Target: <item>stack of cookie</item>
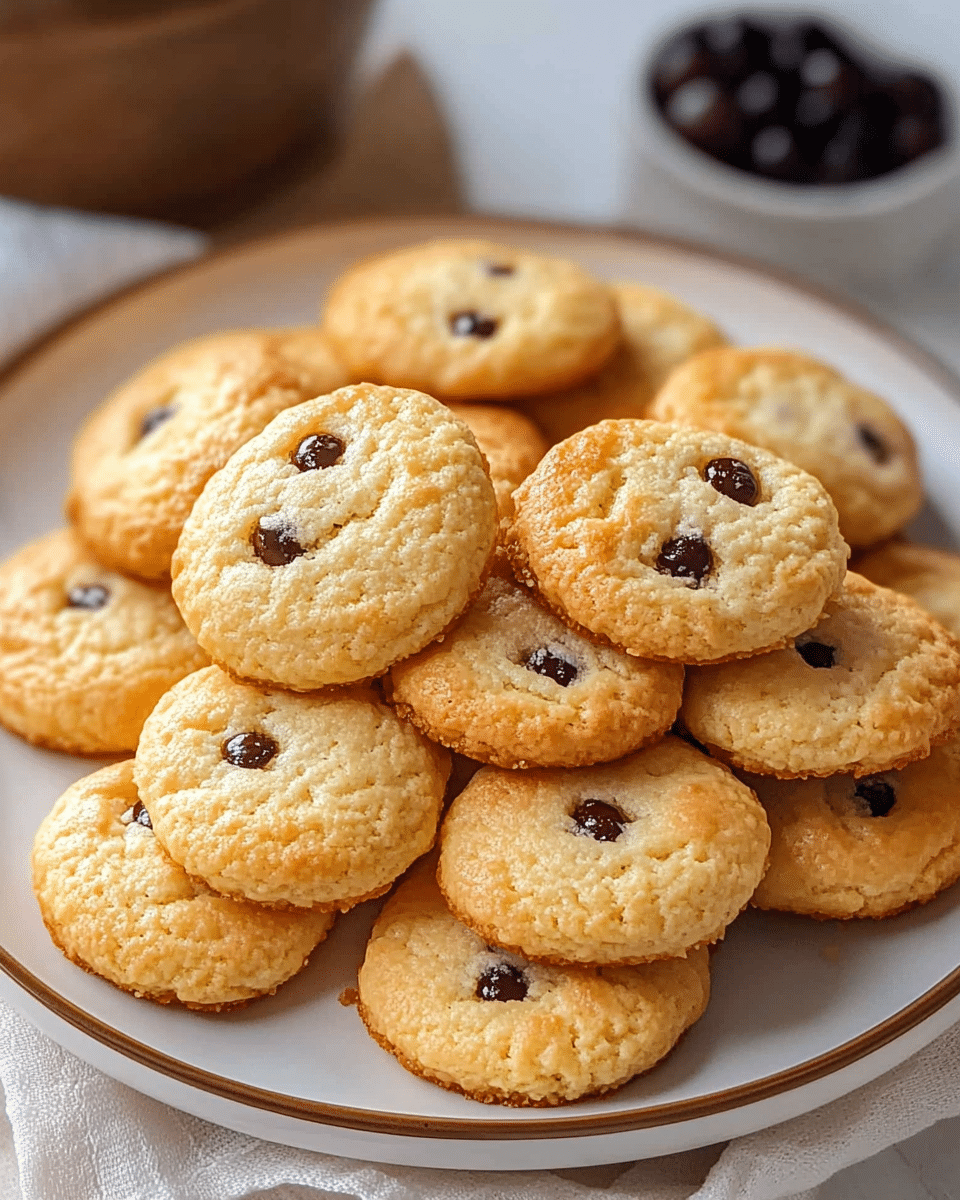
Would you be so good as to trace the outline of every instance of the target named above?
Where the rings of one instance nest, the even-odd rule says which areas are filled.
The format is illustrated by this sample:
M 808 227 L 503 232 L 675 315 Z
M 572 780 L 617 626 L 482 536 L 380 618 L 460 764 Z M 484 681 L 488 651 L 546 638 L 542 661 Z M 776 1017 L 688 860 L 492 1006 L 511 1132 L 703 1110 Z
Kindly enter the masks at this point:
M 710 992 L 707 952 L 748 903 L 827 915 L 884 915 L 928 898 L 960 875 L 960 646 L 913 602 L 846 571 L 848 543 L 868 547 L 899 530 L 922 498 L 912 441 L 889 407 L 805 355 L 732 349 L 712 323 L 652 288 L 601 285 L 573 264 L 489 243 L 443 241 L 360 264 L 333 287 L 319 330 L 238 332 L 193 342 L 147 368 L 95 413 L 77 441 L 68 512 L 74 527 L 0 567 L 0 648 L 18 668 L 0 672 L 0 720 L 32 739 L 79 752 L 136 749 L 136 758 L 83 779 L 63 796 L 36 836 L 33 878 L 45 923 L 69 957 L 137 995 L 218 1009 L 270 992 L 300 967 L 339 912 L 397 886 L 375 925 L 359 980 L 358 1011 L 369 1032 L 409 1070 L 482 1101 L 545 1106 L 609 1091 L 657 1062 L 704 1010 Z M 143 594 L 167 613 L 160 667 L 144 665 L 159 618 L 127 615 L 115 654 L 105 619 Z M 460 791 L 448 785 L 452 751 L 473 775 Z M 100 733 L 80 740 L 74 710 Z M 92 922 L 91 895 L 111 894 Z

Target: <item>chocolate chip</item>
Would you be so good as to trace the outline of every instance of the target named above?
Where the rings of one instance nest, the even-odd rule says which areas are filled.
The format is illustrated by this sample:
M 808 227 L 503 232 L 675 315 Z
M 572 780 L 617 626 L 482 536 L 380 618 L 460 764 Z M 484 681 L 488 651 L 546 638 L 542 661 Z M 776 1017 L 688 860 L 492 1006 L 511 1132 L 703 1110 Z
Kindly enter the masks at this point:
M 756 118 L 766 115 L 774 109 L 778 101 L 780 89 L 778 82 L 769 72 L 759 71 L 749 76 L 736 90 L 735 97 L 737 107 L 745 116 Z
M 526 998 L 528 987 L 523 973 L 511 965 L 501 961 L 492 965 L 483 972 L 477 982 L 475 994 L 478 998 L 489 1001 L 499 1001 L 522 1000 Z
M 578 670 L 575 665 L 553 653 L 544 646 L 533 650 L 522 664 L 528 669 L 540 675 L 548 677 L 565 688 L 578 678 Z
M 263 768 L 275 757 L 279 750 L 277 742 L 269 735 L 259 732 L 247 732 L 234 735 L 223 742 L 221 748 L 222 758 L 232 765 L 245 768 Z
M 660 573 L 691 580 L 691 586 L 698 587 L 711 572 L 713 560 L 709 546 L 704 539 L 695 535 L 681 535 L 663 543 L 656 564 L 656 570 Z
M 597 841 L 611 842 L 617 840 L 624 830 L 627 820 L 621 811 L 614 806 L 596 799 L 588 799 L 581 802 L 571 815 L 579 834 L 593 837 Z
M 862 423 L 857 426 L 858 435 L 862 443 L 878 465 L 882 465 L 888 462 L 891 456 L 890 448 L 882 438 L 868 425 Z
M 829 668 L 835 666 L 835 648 L 826 644 L 815 641 L 811 641 L 796 645 L 795 649 L 809 666 L 820 669 Z
M 152 823 L 148 812 L 141 800 L 137 800 L 133 807 L 131 823 L 136 823 L 147 828 L 152 829 Z
M 491 276 L 512 276 L 515 272 L 515 267 L 511 264 L 496 262 L 490 262 L 486 264 L 487 274 Z
M 103 608 L 107 603 L 110 597 L 109 589 L 99 584 L 73 586 L 67 593 L 67 603 L 69 607 L 93 611 Z
M 255 554 L 266 564 L 272 566 L 286 565 L 305 553 L 305 549 L 296 539 L 292 526 L 286 523 L 265 525 L 262 517 L 250 538 Z
M 345 448 L 344 442 L 338 437 L 328 434 L 311 434 L 301 440 L 297 448 L 291 456 L 291 462 L 302 472 L 326 468 L 335 465 L 341 458 Z
M 148 411 L 141 420 L 139 435 L 141 439 L 145 437 L 158 427 L 170 419 L 174 414 L 176 410 L 174 406 L 161 406 Z
M 855 796 L 864 801 L 868 808 L 872 817 L 882 817 L 888 815 L 894 806 L 897 798 L 894 788 L 889 782 L 877 777 L 867 777 L 858 781 L 854 790 Z
M 484 317 L 473 311 L 463 311 L 452 315 L 449 322 L 451 331 L 457 336 L 472 336 L 485 339 L 491 337 L 497 330 L 497 321 L 488 317 Z
M 748 465 L 739 460 L 731 458 L 718 458 L 707 463 L 703 471 L 703 478 L 712 485 L 715 490 L 741 504 L 752 506 L 756 503 L 759 496 L 759 488 L 756 478 Z

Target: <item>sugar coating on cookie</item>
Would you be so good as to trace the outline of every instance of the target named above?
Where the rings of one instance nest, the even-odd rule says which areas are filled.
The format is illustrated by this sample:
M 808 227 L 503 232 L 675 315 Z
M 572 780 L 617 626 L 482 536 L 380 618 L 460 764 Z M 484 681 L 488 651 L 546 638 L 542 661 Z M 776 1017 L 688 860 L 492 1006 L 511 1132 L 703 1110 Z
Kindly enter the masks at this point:
M 179 345 L 135 374 L 117 390 L 88 418 L 74 443 L 67 514 L 104 565 L 149 580 L 168 581 L 171 560 L 183 523 L 207 480 L 238 448 L 284 409 L 347 383 L 348 376 L 316 329 L 286 331 L 240 330 L 211 335 Z
M 707 951 L 642 966 L 591 969 L 542 966 L 492 948 L 454 918 L 442 901 L 429 865 L 418 869 L 396 889 L 374 926 L 359 975 L 359 1012 L 370 1034 L 410 1072 L 478 1101 L 513 1106 L 551 1106 L 609 1092 L 659 1062 L 706 1009 L 710 987 Z
M 36 833 L 32 857 L 33 885 L 45 925 L 55 943 L 72 961 L 132 994 L 165 1003 L 175 1000 L 191 1008 L 222 1009 L 268 994 L 302 968 L 314 947 L 324 938 L 334 919 L 330 913 L 280 912 L 216 895 L 173 863 L 159 845 L 134 783 L 132 759 L 82 778 L 62 795 Z
M 421 390 L 438 397 L 477 399 L 526 395 L 571 385 L 599 368 L 619 343 L 620 329 L 616 307 L 606 287 L 572 262 L 486 241 L 446 240 L 412 246 L 360 263 L 339 278 L 326 300 L 321 327 L 356 378 Z
M 392 663 L 418 651 L 446 629 L 480 589 L 497 534 L 496 497 L 482 456 L 468 427 L 439 402 L 419 392 L 359 384 L 288 409 L 236 453 L 208 483 L 185 524 L 173 561 L 173 593 L 188 625 L 214 661 L 241 677 L 303 690 L 356 681 L 383 673 Z
M 536 602 L 527 590 L 514 581 L 502 559 L 478 598 L 449 635 L 391 669 L 389 684 L 391 701 L 429 736 L 471 758 L 504 767 L 577 766 L 619 758 L 660 737 L 673 722 L 681 702 L 683 667 L 639 659 L 581 636 Z
M 716 942 L 748 902 L 765 868 L 770 833 L 762 810 L 753 793 L 724 767 L 678 738 L 667 737 L 661 743 L 613 763 L 576 769 L 509 772 L 489 767 L 478 772 L 448 810 L 441 829 L 438 881 L 451 910 L 484 939 L 539 961 L 566 963 L 637 963 L 684 954 L 690 947 Z
M 752 900 L 757 907 L 802 913 L 822 918 L 887 917 L 928 901 L 960 877 L 960 741 L 955 734 L 924 758 L 900 769 L 858 778 L 839 774 L 822 779 L 786 780 L 752 775 L 748 777 L 767 813 L 772 833 L 770 865 Z
M 841 534 L 853 546 L 865 546 L 881 541 L 903 526 L 922 504 L 922 488 L 916 452 L 910 433 L 891 406 L 879 396 L 851 382 L 828 365 L 800 352 L 781 349 L 724 347 L 697 355 L 670 375 L 648 414 L 655 419 L 685 426 L 712 429 L 766 448 L 820 478 L 838 509 Z
M 745 770 L 782 777 L 827 776 L 841 771 L 860 776 L 897 768 L 922 757 L 960 724 L 960 643 L 908 597 L 877 586 L 853 572 L 848 572 L 841 597 L 827 604 L 822 618 L 791 647 L 738 662 L 692 668 L 687 671 L 682 716 L 689 731 L 712 751 Z
M 874 583 L 909 596 L 939 621 L 956 637 L 960 638 L 960 554 L 900 541 L 893 541 L 855 559 L 854 569 Z
M 267 904 L 344 910 L 385 891 L 406 868 L 433 845 L 450 764 L 449 755 L 404 722 L 366 686 L 318 696 L 265 690 L 236 682 L 214 666 L 190 675 L 164 696 L 146 723 L 136 758 L 135 778 L 160 842 L 176 862 L 219 892 Z
M 655 395 L 673 369 L 701 351 L 726 344 L 726 338 L 713 322 L 671 295 L 650 286 L 632 283 L 617 283 L 609 286 L 619 312 L 623 335 L 623 343 L 601 370 L 576 388 L 527 399 L 522 406 L 553 443 L 603 419 L 647 417 Z
M 546 452 L 548 445 L 538 428 L 522 413 L 507 405 L 469 404 L 451 402 L 448 407 L 468 425 L 487 461 L 497 498 L 498 510 L 502 519 L 512 515 L 512 492 L 531 472 Z
M 54 749 L 82 754 L 101 754 L 130 751 L 136 748 L 143 722 L 161 695 L 183 676 L 207 664 L 208 658 L 185 626 L 168 589 L 146 585 L 107 569 L 92 557 L 72 531 L 63 528 L 26 545 L 0 565 L 0 722 L 29 741 Z
M 517 575 L 536 589 L 560 615 L 638 656 L 691 663 L 716 661 L 747 655 L 781 644 L 810 626 L 842 583 L 848 550 L 838 531 L 836 510 L 821 484 L 811 475 L 766 451 L 717 433 L 682 429 L 646 420 L 602 421 L 554 446 L 514 494 L 514 515 L 504 541 Z

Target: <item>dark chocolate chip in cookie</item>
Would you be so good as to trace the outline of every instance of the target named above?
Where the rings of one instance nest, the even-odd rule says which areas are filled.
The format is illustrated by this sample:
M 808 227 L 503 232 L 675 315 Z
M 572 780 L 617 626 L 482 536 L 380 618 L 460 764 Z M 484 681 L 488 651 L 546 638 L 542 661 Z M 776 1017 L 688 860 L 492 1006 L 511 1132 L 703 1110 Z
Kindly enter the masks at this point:
M 872 817 L 882 817 L 888 815 L 896 803 L 896 794 L 892 785 L 884 779 L 873 777 L 867 777 L 858 781 L 854 790 L 855 796 L 865 803 Z
M 491 276 L 510 276 L 515 273 L 515 269 L 513 265 L 507 263 L 497 262 L 490 262 L 486 264 L 487 274 Z
M 692 587 L 699 587 L 703 580 L 709 576 L 713 565 L 713 557 L 708 544 L 704 539 L 696 535 L 681 535 L 663 543 L 655 566 L 659 573 L 689 580 Z
M 478 998 L 489 1001 L 525 1000 L 528 989 L 526 980 L 522 972 L 508 963 L 500 962 L 488 967 L 479 977 L 476 987 L 475 994 Z
M 483 316 L 474 311 L 462 311 L 452 315 L 449 322 L 451 331 L 458 336 L 472 336 L 480 338 L 489 338 L 496 332 L 498 325 L 497 321 L 492 318 Z
M 531 652 L 524 660 L 523 665 L 529 670 L 553 680 L 565 688 L 577 679 L 579 673 L 576 665 L 555 654 L 545 647 L 539 647 Z
M 737 459 L 724 457 L 711 460 L 704 468 L 703 477 L 718 492 L 744 505 L 753 506 L 759 498 L 759 488 L 756 478 L 748 465 Z
M 141 800 L 137 800 L 133 807 L 132 812 L 131 823 L 136 823 L 147 828 L 152 829 L 152 823 L 148 812 Z
M 623 833 L 627 820 L 622 812 L 614 806 L 596 799 L 588 799 L 581 802 L 571 814 L 578 834 L 592 837 L 598 841 L 615 841 Z
M 891 459 L 891 451 L 887 444 L 869 425 L 862 423 L 857 426 L 857 430 L 860 440 L 871 456 L 878 465 L 883 465 Z
M 821 669 L 832 668 L 835 664 L 836 651 L 834 647 L 818 641 L 809 641 L 795 646 L 796 650 L 808 665 L 814 668 Z
M 292 526 L 286 523 L 277 523 L 273 521 L 266 525 L 262 518 L 255 528 L 251 537 L 251 541 L 255 554 L 266 564 L 272 566 L 286 565 L 305 553 L 305 549 L 297 540 Z
M 327 468 L 336 464 L 342 456 L 345 448 L 344 442 L 334 435 L 322 433 L 309 435 L 301 440 L 291 457 L 292 463 L 302 471 L 306 471 Z
M 270 736 L 261 732 L 245 732 L 232 736 L 224 741 L 221 748 L 222 758 L 232 765 L 244 768 L 263 768 L 275 757 L 279 750 L 277 742 Z
M 69 607 L 93 611 L 99 610 L 107 604 L 110 597 L 110 590 L 101 584 L 92 584 L 88 585 L 78 585 L 69 589 L 67 593 L 67 603 Z
M 168 421 L 174 414 L 176 409 L 171 405 L 156 407 L 148 411 L 141 420 L 139 432 L 140 439 L 144 438 L 161 425 Z

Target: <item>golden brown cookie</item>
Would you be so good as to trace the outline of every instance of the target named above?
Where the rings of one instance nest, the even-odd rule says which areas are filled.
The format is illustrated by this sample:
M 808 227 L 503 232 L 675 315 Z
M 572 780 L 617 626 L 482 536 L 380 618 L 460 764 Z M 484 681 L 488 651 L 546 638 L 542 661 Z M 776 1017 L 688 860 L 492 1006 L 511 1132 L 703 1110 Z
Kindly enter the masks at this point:
M 469 429 L 445 405 L 419 392 L 357 384 L 286 410 L 243 447 L 209 481 L 186 522 L 173 561 L 173 593 L 188 626 L 214 661 L 241 678 L 304 691 L 371 678 L 431 642 L 461 614 L 481 587 L 497 535 L 496 498 L 485 462 Z
M 575 389 L 527 399 L 522 406 L 554 443 L 602 419 L 647 417 L 654 397 L 672 370 L 698 352 L 727 343 L 723 334 L 710 320 L 667 293 L 642 284 L 622 283 L 610 285 L 617 305 L 623 331 L 622 345 L 600 371 Z
M 689 948 L 717 941 L 748 902 L 764 872 L 770 836 L 764 814 L 753 793 L 725 767 L 673 736 L 614 763 L 575 769 L 508 772 L 490 766 L 479 771 L 452 804 L 441 826 L 438 881 L 452 912 L 487 942 L 542 962 L 591 964 L 636 963 L 683 955 Z
M 788 648 L 736 662 L 692 668 L 687 671 L 682 716 L 688 730 L 710 750 L 744 770 L 786 778 L 850 773 L 858 777 L 897 768 L 922 757 L 960 725 L 960 643 L 909 598 L 873 584 L 853 572 L 848 572 L 841 597 L 828 603 L 820 620 Z
M 824 779 L 786 780 L 756 776 L 747 777 L 766 811 L 772 832 L 770 865 L 752 900 L 757 907 L 797 912 L 821 918 L 888 917 L 928 901 L 960 877 L 960 742 L 955 734 L 927 757 L 898 770 L 862 777 L 835 775 Z
M 725 347 L 701 353 L 675 371 L 658 394 L 649 415 L 657 420 L 698 428 L 711 429 L 763 447 L 808 471 L 822 482 L 837 507 L 842 535 L 852 546 L 866 546 L 890 536 L 917 513 L 923 498 L 916 452 L 911 435 L 892 407 L 877 395 L 850 382 L 836 370 L 804 353 L 782 349 Z
M 607 289 L 574 263 L 484 241 L 444 240 L 409 247 L 357 264 L 334 284 L 323 311 L 322 329 L 357 379 L 421 390 L 441 398 L 485 399 L 527 395 L 572 385 L 598 369 L 618 345 L 621 331 L 615 305 Z
M 452 916 L 440 897 L 429 862 L 415 869 L 388 901 L 373 930 L 359 974 L 359 1013 L 372 1037 L 412 1073 L 478 1101 L 513 1106 L 552 1106 L 610 1092 L 659 1062 L 706 1009 L 710 987 L 707 951 L 694 951 L 687 957 L 630 967 L 566 968 L 531 963 L 516 955 L 493 950 Z
M 501 518 L 509 517 L 512 513 L 512 492 L 530 474 L 547 450 L 547 442 L 537 427 L 519 411 L 507 405 L 466 404 L 452 402 L 447 406 L 472 430 L 480 449 L 486 457 L 497 498 L 498 508 Z
M 177 1001 L 191 1008 L 221 1010 L 270 993 L 303 967 L 334 921 L 333 914 L 321 912 L 280 912 L 217 895 L 174 864 L 159 846 L 133 780 L 133 762 L 128 760 L 81 779 L 63 794 L 36 833 L 32 859 L 33 885 L 45 925 L 57 946 L 74 962 L 131 994 L 163 1003 Z
M 848 550 L 838 531 L 836 511 L 822 485 L 813 476 L 761 449 L 714 432 L 682 429 L 650 421 L 601 421 L 554 446 L 514 494 L 514 516 L 504 538 L 516 575 L 534 587 L 558 614 L 640 657 L 692 663 L 725 660 L 781 644 L 810 627 L 842 582 Z
M 385 891 L 402 872 L 433 845 L 450 764 L 448 753 L 430 743 L 379 700 L 372 688 L 359 687 L 330 694 L 304 695 L 254 688 L 234 681 L 214 666 L 188 676 L 164 696 L 146 722 L 136 757 L 135 780 L 160 842 L 176 862 L 219 892 L 269 905 L 344 910 Z
M 176 346 L 125 382 L 88 418 L 75 441 L 66 514 L 104 565 L 152 581 L 169 580 L 170 562 L 182 525 L 206 481 L 235 451 L 283 409 L 346 383 L 348 376 L 316 329 L 240 330 L 210 335 Z
M 675 718 L 681 702 L 683 668 L 673 663 L 657 663 L 629 656 L 611 646 L 598 645 L 570 629 L 514 581 L 502 559 L 475 603 L 446 637 L 392 668 L 389 678 L 390 697 L 398 710 L 432 738 L 471 758 L 504 767 L 579 766 L 619 758 L 662 736 Z
M 854 565 L 856 571 L 874 583 L 909 596 L 939 621 L 956 637 L 960 638 L 960 554 L 901 541 L 893 541 L 858 557 Z
M 168 589 L 137 582 L 100 565 L 69 529 L 52 532 L 22 548 L 0 566 L 0 722 L 29 741 L 58 750 L 95 755 L 135 750 L 143 723 L 160 696 L 185 675 L 209 661 L 185 626 Z

